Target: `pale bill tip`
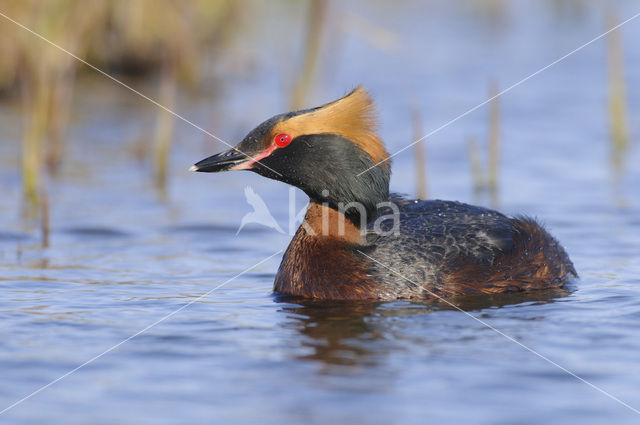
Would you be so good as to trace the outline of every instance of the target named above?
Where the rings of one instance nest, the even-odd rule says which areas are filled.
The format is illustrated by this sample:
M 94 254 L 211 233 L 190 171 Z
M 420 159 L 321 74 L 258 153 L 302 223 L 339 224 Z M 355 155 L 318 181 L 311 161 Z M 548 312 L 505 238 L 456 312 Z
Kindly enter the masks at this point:
M 195 165 L 192 165 L 189 169 L 189 171 L 198 171 L 199 168 Z

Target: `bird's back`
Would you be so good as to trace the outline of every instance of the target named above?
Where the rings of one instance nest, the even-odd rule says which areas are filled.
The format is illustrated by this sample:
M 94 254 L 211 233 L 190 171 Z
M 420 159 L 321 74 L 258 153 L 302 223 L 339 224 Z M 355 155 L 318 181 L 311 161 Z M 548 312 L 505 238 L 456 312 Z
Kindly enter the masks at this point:
M 549 233 L 534 220 L 526 217 L 510 218 L 496 211 L 458 202 L 434 200 L 428 201 L 414 201 L 394 197 L 390 200 L 398 207 L 399 215 L 396 231 L 392 231 L 393 220 L 388 220 L 374 230 L 375 221 L 369 224 L 366 248 L 355 249 L 355 254 L 371 264 L 371 273 L 374 280 L 380 282 L 379 291 L 384 291 L 383 298 L 417 298 L 526 290 L 561 286 L 577 274 L 565 251 Z M 390 214 L 390 209 L 382 214 Z

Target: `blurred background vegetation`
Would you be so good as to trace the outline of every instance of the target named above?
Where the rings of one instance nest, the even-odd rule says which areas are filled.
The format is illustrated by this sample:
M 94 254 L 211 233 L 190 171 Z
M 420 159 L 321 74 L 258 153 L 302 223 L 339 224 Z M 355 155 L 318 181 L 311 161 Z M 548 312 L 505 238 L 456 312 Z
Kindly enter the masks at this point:
M 2 13 L 13 20 L 92 65 L 110 74 L 129 77 L 157 77 L 159 81 L 158 102 L 171 110 L 174 102 L 176 83 L 194 89 L 199 84 L 202 51 L 207 45 L 224 43 L 230 32 L 240 2 L 193 0 L 181 2 L 169 0 L 105 1 L 60 0 L 42 1 L 3 0 Z M 0 94 L 3 98 L 20 96 L 23 104 L 25 123 L 22 145 L 22 174 L 24 194 L 30 206 L 38 205 L 42 167 L 55 176 L 63 157 L 65 133 L 69 119 L 69 109 L 77 74 L 95 71 L 67 53 L 48 45 L 33 33 L 2 22 L 0 42 Z M 165 185 L 167 161 L 172 132 L 171 117 L 160 112 L 154 142 L 154 174 L 158 187 Z
M 309 106 L 309 95 L 319 74 L 327 81 L 344 58 L 340 57 L 341 33 L 353 32 L 379 51 L 396 51 L 401 43 L 395 32 L 354 12 L 335 12 L 340 4 L 328 0 L 284 1 L 266 4 L 244 0 L 109 0 L 0 0 L 0 101 L 19 105 L 23 119 L 20 162 L 23 210 L 28 217 L 49 220 L 45 179 L 55 179 L 65 158 L 65 146 L 76 85 L 86 75 L 99 75 L 92 66 L 132 86 L 150 88 L 144 94 L 171 110 L 176 108 L 178 93 L 216 93 L 234 76 L 255 72 L 263 52 L 241 47 L 256 43 L 261 34 L 251 29 L 266 11 L 271 13 L 271 31 L 283 34 L 279 39 L 292 40 L 297 53 L 282 55 L 278 46 L 272 46 L 281 67 L 281 89 L 291 109 Z M 624 168 L 624 154 L 629 147 L 629 118 L 625 78 L 623 41 L 619 32 L 613 32 L 607 41 L 607 66 L 609 78 L 608 122 L 610 127 L 611 157 L 616 171 Z M 473 189 L 479 193 L 488 192 L 495 201 L 499 181 L 501 126 L 500 99 L 489 104 L 486 120 L 487 135 L 480 144 L 475 134 L 468 137 L 468 160 Z M 175 135 L 175 116 L 157 107 L 154 128 L 131 146 L 131 153 L 142 160 L 149 158 L 152 179 L 159 194 L 166 195 L 171 148 Z M 468 0 L 459 3 L 490 28 L 508 26 L 509 9 L 518 6 L 506 0 Z M 421 197 L 428 196 L 425 152 L 420 142 L 413 150 L 416 194 Z M 546 7 L 556 15 L 587 16 L 589 7 L 584 2 L 571 0 L 545 0 Z M 411 139 L 416 140 L 426 134 L 419 103 L 409 98 L 407 115 L 413 123 Z M 616 25 L 620 20 L 613 6 L 602 8 L 602 29 Z M 486 81 L 486 98 L 496 95 L 501 89 L 499 80 L 492 78 Z M 437 2 L 426 2 L 420 6 L 426 14 Z M 330 63 L 323 62 L 321 56 L 329 50 L 332 54 Z M 341 93 L 332 93 L 325 101 Z M 59 48 L 77 56 L 78 60 Z M 403 7 L 402 1 L 393 7 Z

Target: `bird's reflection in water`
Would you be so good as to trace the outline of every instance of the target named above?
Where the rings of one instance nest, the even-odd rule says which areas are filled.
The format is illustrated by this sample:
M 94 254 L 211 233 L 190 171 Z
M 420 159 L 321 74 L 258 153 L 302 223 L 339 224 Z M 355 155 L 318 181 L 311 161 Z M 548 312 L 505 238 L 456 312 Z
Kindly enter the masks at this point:
M 373 302 L 320 301 L 287 299 L 281 311 L 288 315 L 287 326 L 294 329 L 302 336 L 294 343 L 304 350 L 297 352 L 297 359 L 317 362 L 320 367 L 318 373 L 329 373 L 336 371 L 355 373 L 362 367 L 369 369 L 380 363 L 392 347 L 388 341 L 390 330 L 384 324 L 383 317 L 389 313 L 401 314 L 401 309 L 384 309 L 384 303 Z M 418 308 L 417 312 L 425 315 L 425 308 Z
M 315 360 L 327 365 L 346 366 L 373 365 L 377 364 L 380 357 L 384 355 L 384 344 L 378 344 L 386 335 L 386 331 L 381 328 L 380 317 L 389 312 L 382 308 L 385 304 L 378 302 L 318 301 L 306 300 L 289 300 L 290 304 L 281 310 L 294 319 L 289 325 L 298 331 L 302 337 L 300 343 L 308 354 L 301 355 L 301 359 Z M 418 310 L 422 314 L 426 313 L 422 308 Z
M 403 326 L 397 326 L 398 318 L 410 318 L 420 321 L 421 316 L 432 314 L 445 310 L 461 310 L 476 316 L 478 311 L 490 308 L 495 308 L 524 303 L 544 304 L 556 301 L 570 294 L 570 289 L 556 288 L 554 289 L 487 296 L 470 296 L 447 299 L 448 303 L 444 301 L 428 301 L 412 302 L 406 301 L 388 302 L 321 301 L 297 299 L 289 297 L 276 297 L 276 301 L 284 303 L 281 310 L 289 319 L 285 326 L 295 329 L 302 336 L 299 343 L 305 354 L 300 355 L 298 359 L 315 361 L 327 366 L 347 367 L 374 366 L 382 362 L 390 351 L 403 349 L 406 345 L 400 342 L 404 340 L 402 332 Z M 425 339 L 424 343 L 437 344 L 437 340 Z

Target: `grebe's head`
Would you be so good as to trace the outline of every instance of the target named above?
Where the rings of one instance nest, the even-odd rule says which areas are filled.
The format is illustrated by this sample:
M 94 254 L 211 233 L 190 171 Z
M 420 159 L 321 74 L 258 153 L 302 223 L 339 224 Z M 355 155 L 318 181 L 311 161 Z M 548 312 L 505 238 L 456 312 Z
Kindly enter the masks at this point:
M 342 98 L 316 108 L 280 114 L 269 119 L 254 129 L 234 148 L 207 158 L 195 164 L 191 170 L 203 172 L 215 172 L 235 170 L 251 170 L 263 176 L 290 184 L 301 189 L 316 203 L 328 203 L 332 208 L 339 209 L 352 202 L 362 205 L 367 214 L 367 222 L 374 217 L 377 204 L 388 200 L 389 190 L 390 166 L 388 154 L 376 132 L 376 114 L 375 107 L 368 93 L 362 88 L 358 87 Z M 352 208 L 347 210 L 347 216 L 355 221 L 361 218 L 357 210 Z

